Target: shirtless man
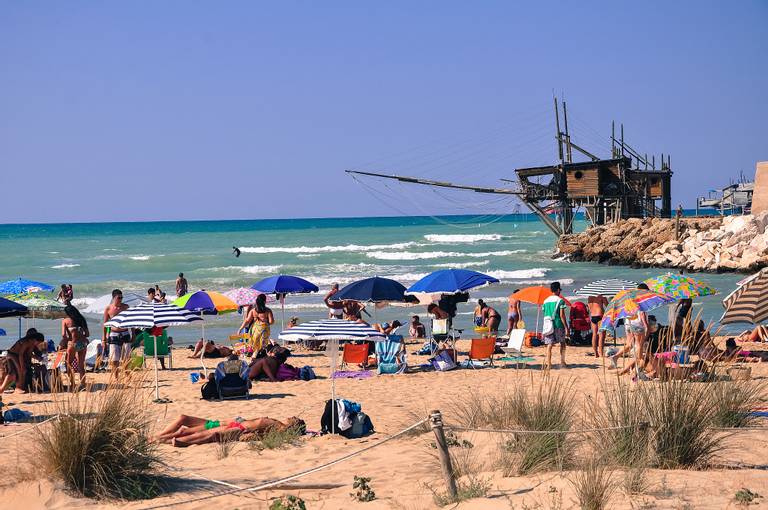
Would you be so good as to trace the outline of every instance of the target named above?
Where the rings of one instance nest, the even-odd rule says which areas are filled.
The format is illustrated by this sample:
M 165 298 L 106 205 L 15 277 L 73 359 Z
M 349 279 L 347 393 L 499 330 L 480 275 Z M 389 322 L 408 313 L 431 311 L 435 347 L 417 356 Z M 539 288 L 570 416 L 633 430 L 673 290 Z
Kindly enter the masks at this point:
M 177 447 L 217 442 L 223 440 L 244 440 L 262 437 L 271 430 L 284 431 L 294 429 L 303 434 L 307 428 L 304 421 L 295 417 L 288 418 L 285 422 L 266 417 L 248 420 L 241 417 L 236 417 L 229 420 L 213 420 L 185 415 L 181 415 L 153 439 L 162 443 L 170 443 Z
M 324 302 L 328 308 L 328 317 L 332 319 L 341 319 L 343 315 L 343 305 L 342 301 L 337 300 L 333 301 L 331 299 L 335 294 L 339 292 L 339 283 L 334 283 L 329 291 L 324 298 Z
M 604 295 L 593 296 L 588 298 L 588 305 L 590 317 L 592 334 L 592 347 L 595 358 L 603 356 L 604 350 L 604 345 L 606 334 L 605 330 L 600 331 L 599 328 L 604 314 L 604 310 L 608 303 L 607 299 Z
M 179 273 L 178 277 L 176 281 L 176 293 L 177 297 L 181 297 L 187 294 L 188 290 L 188 283 L 186 279 L 183 274 L 184 273 Z
M 35 351 L 46 351 L 44 336 L 37 332 L 36 328 L 30 328 L 27 332 L 25 336 L 18 340 L 8 351 L 5 361 L 6 367 L 4 380 L 1 381 L 0 394 L 15 380 L 16 384 L 16 393 L 26 393 L 26 373 L 31 364 Z
M 107 334 L 107 327 L 103 325 L 102 346 L 103 352 L 107 352 L 107 348 L 109 345 L 109 364 L 113 371 L 115 378 L 118 374 L 118 367 L 121 361 L 130 357 L 131 345 L 133 339 L 131 333 L 128 329 L 112 327 Z M 128 305 L 122 302 L 123 296 L 121 289 L 116 289 L 112 291 L 112 300 L 105 310 L 103 316 L 103 324 L 104 324 L 120 313 L 128 309 Z

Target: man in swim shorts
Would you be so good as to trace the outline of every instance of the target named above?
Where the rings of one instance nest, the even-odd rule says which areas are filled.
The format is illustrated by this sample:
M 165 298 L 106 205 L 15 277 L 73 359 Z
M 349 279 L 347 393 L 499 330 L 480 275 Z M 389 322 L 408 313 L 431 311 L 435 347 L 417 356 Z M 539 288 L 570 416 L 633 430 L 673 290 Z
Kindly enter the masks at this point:
M 339 283 L 334 283 L 329 291 L 324 298 L 324 302 L 328 308 L 329 318 L 334 319 L 342 319 L 343 315 L 343 305 L 342 301 L 336 300 L 330 300 L 334 295 L 339 292 Z
M 592 348 L 595 357 L 603 356 L 604 350 L 604 345 L 606 334 L 605 330 L 600 331 L 600 326 L 604 313 L 605 306 L 607 306 L 608 302 L 607 298 L 601 294 L 597 296 L 588 297 L 588 304 L 590 316 L 592 335 Z
M 103 326 L 102 346 L 105 353 L 109 350 L 109 364 L 116 377 L 119 365 L 121 361 L 126 360 L 130 357 L 131 345 L 133 339 L 130 330 L 123 328 L 110 328 L 107 332 L 107 327 Z M 122 302 L 123 296 L 121 289 L 114 289 L 112 293 L 112 300 L 105 310 L 103 316 L 103 325 L 107 322 L 123 311 L 127 310 L 129 306 Z

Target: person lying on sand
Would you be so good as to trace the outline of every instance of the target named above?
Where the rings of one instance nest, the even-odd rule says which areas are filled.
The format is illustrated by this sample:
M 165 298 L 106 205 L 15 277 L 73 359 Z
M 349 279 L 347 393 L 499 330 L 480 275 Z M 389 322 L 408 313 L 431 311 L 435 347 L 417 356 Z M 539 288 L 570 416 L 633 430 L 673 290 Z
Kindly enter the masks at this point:
M 198 358 L 203 350 L 204 351 L 202 355 L 205 358 L 221 358 L 230 356 L 232 353 L 232 349 L 226 346 L 220 345 L 216 345 L 213 340 L 206 342 L 201 338 L 195 345 L 193 353 L 188 358 Z
M 294 429 L 303 434 L 307 428 L 304 421 L 296 417 L 288 418 L 285 423 L 268 417 L 249 419 L 238 417 L 227 420 L 211 420 L 203 418 L 185 415 L 181 415 L 152 440 L 162 443 L 169 443 L 177 447 L 185 447 L 191 445 L 225 441 L 258 439 L 273 430 L 282 431 Z
M 734 338 L 728 338 L 726 341 L 724 355 L 726 359 L 734 361 L 751 362 L 759 362 L 768 361 L 768 352 L 764 351 L 747 351 L 739 348 Z
M 277 382 L 276 376 L 279 366 L 285 362 L 290 354 L 290 350 L 280 346 L 274 346 L 262 357 L 258 358 L 251 362 L 249 373 L 249 379 L 253 380 L 266 378 L 272 382 Z
M 768 328 L 765 326 L 759 325 L 751 331 L 746 331 L 737 337 L 737 340 L 743 342 L 765 342 L 768 337 Z

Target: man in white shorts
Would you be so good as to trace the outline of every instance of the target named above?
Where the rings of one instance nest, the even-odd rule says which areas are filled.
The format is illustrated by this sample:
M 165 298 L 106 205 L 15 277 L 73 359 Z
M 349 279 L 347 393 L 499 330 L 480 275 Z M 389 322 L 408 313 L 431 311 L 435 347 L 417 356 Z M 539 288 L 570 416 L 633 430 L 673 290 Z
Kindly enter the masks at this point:
M 343 313 L 343 306 L 342 301 L 337 300 L 333 301 L 331 299 L 335 294 L 339 292 L 339 283 L 334 283 L 330 291 L 325 295 L 324 301 L 329 310 L 329 314 L 328 317 L 332 319 L 342 319 Z
M 103 325 L 102 347 L 105 354 L 109 349 L 109 365 L 117 377 L 118 368 L 121 361 L 126 360 L 130 357 L 132 338 L 131 332 L 127 329 L 121 328 L 111 328 L 107 334 L 107 327 Z M 104 324 L 123 311 L 127 310 L 129 306 L 122 302 L 123 295 L 120 289 L 115 289 L 112 293 L 112 300 L 105 310 L 103 316 L 103 324 Z

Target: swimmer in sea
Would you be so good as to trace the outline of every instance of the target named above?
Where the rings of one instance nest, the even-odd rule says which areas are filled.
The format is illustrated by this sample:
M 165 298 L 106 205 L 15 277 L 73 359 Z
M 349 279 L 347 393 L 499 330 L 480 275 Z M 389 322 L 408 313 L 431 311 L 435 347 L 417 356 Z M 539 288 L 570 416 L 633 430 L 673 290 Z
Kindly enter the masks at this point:
M 240 257 L 241 252 L 239 248 L 235 246 L 233 246 L 233 253 L 237 259 L 238 258 Z

